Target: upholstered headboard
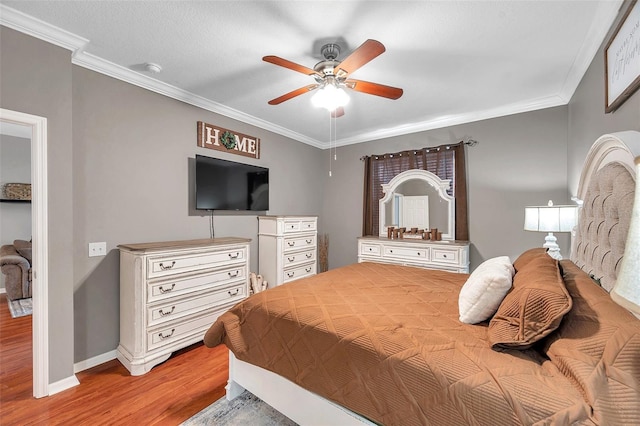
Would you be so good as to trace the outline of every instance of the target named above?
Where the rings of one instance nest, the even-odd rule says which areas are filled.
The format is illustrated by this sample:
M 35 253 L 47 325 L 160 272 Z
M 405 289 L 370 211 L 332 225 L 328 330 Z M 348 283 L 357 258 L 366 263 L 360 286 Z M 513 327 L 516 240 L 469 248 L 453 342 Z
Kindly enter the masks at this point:
M 579 218 L 572 241 L 571 260 L 600 283 L 605 290 L 610 291 L 614 287 L 624 253 L 634 199 L 636 180 L 634 165 L 634 158 L 640 154 L 640 132 L 628 131 L 601 136 L 592 146 L 588 154 L 581 174 L 577 197 L 582 203 L 579 213 Z

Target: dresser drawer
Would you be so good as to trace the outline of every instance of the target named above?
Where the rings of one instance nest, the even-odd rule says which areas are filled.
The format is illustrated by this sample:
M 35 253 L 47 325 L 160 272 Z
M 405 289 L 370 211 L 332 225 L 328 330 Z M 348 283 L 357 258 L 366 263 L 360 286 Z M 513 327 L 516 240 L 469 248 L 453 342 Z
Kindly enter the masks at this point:
M 284 246 L 284 253 L 296 251 L 313 248 L 315 251 L 316 243 L 316 235 L 309 235 L 307 236 L 291 237 L 285 238 L 283 242 Z
M 311 249 L 307 250 L 301 252 L 291 253 L 284 256 L 283 266 L 286 268 L 303 262 L 307 262 L 315 260 L 315 255 L 316 249 Z
M 316 274 L 317 265 L 314 261 L 313 263 L 290 268 L 284 270 L 282 282 L 284 283 L 296 280 L 307 276 L 311 276 Z
M 148 260 L 148 267 L 147 274 L 148 278 L 158 277 L 181 273 L 201 270 L 215 267 L 219 265 L 225 265 L 231 262 L 242 262 L 246 256 L 245 250 L 241 248 L 236 249 L 202 253 L 198 254 L 165 256 L 159 257 L 150 257 Z
M 302 220 L 301 223 L 301 230 L 304 231 L 315 231 L 317 227 L 316 222 L 316 220 Z
M 246 281 L 247 273 L 247 269 L 245 265 L 240 265 L 233 268 L 226 268 L 217 272 L 171 280 L 156 281 L 148 284 L 147 302 L 150 303 L 169 298 L 177 297 L 192 292 L 207 288 L 226 285 L 234 281 L 241 279 Z
M 175 343 L 193 336 L 198 335 L 202 338 L 207 330 L 218 317 L 222 310 L 217 310 L 208 313 L 202 316 L 180 322 L 175 323 L 147 331 L 147 350 L 154 350 Z
M 459 255 L 459 251 L 454 249 L 436 248 L 432 248 L 432 260 L 435 262 L 451 264 L 456 264 L 456 265 L 460 262 Z
M 316 231 L 316 219 L 285 219 L 284 222 L 284 233 L 292 233 L 308 231 Z
M 380 256 L 381 252 L 381 246 L 377 244 L 372 244 L 363 243 L 361 246 L 360 250 L 360 254 L 365 255 L 376 256 Z
M 285 220 L 284 223 L 284 232 L 287 233 L 300 232 L 302 228 L 301 227 L 301 221 L 299 220 Z
M 159 305 L 147 308 L 148 321 L 148 325 L 151 326 L 183 317 L 187 315 L 192 314 L 220 305 L 242 300 L 246 297 L 246 283 L 240 283 L 217 291 L 193 297 Z
M 399 247 L 393 246 L 395 247 L 384 246 L 384 256 L 394 257 L 401 258 L 418 259 L 422 259 L 427 260 L 428 258 L 429 249 L 425 247 L 425 248 Z

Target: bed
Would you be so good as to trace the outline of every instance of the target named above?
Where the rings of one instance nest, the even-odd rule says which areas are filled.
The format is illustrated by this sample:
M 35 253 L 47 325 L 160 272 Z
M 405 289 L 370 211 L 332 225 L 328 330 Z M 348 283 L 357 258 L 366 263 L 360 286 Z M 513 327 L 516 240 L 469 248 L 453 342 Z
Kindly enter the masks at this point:
M 527 250 L 507 266 L 512 267 L 512 284 L 492 317 L 473 325 L 460 322 L 459 297 L 470 275 L 367 262 L 351 265 L 261 292 L 236 305 L 214 323 L 203 338 L 207 347 L 225 343 L 231 351 L 227 398 L 232 399 L 246 389 L 300 424 L 383 424 L 387 425 L 452 424 L 640 424 L 640 320 L 609 297 L 623 252 L 635 184 L 633 160 L 640 152 L 640 132 L 628 132 L 600 137 L 589 151 L 577 193 L 583 205 L 573 241 L 571 260 L 555 261 L 541 249 Z

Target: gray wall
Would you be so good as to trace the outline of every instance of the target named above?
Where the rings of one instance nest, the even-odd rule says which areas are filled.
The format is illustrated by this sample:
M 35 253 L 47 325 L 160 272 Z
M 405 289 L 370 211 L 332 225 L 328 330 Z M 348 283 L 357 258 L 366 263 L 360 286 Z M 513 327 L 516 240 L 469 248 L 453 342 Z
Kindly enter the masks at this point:
M 30 166 L 31 156 L 31 150 L 30 139 L 23 138 L 6 135 L 0 135 L 0 185 L 7 183 L 31 183 L 31 170 Z M 15 239 L 29 240 L 31 236 L 31 203 L 0 203 L 0 245 L 12 244 Z M 0 288 L 5 288 L 4 279 L 4 274 L 0 274 Z
M 588 147 L 601 133 L 640 128 L 640 94 L 636 94 L 614 114 L 604 115 L 602 51 L 597 55 L 569 105 L 338 148 L 338 160 L 332 166 L 333 176 L 328 178 L 329 156 L 324 152 L 286 138 L 144 90 L 72 65 L 70 52 L 3 27 L 0 31 L 0 107 L 48 117 L 49 163 L 49 308 L 50 378 L 53 382 L 72 375 L 73 363 L 116 349 L 119 325 L 117 244 L 208 237 L 209 219 L 193 212 L 189 207 L 190 187 L 190 159 L 197 153 L 267 166 L 271 171 L 271 214 L 319 214 L 320 231 L 330 234 L 330 266 L 334 268 L 356 261 L 356 239 L 361 233 L 363 166 L 359 156 L 451 143 L 470 136 L 481 143 L 467 150 L 470 232 L 473 266 L 490 257 L 504 254 L 514 257 L 527 248 L 542 245 L 544 234 L 522 231 L 524 206 L 544 203 L 551 198 L 557 203 L 568 201 Z M 196 123 L 200 120 L 262 138 L 262 159 L 249 160 L 196 147 Z M 253 238 L 251 267 L 257 269 L 256 215 L 215 215 L 216 236 L 235 235 Z M 108 255 L 102 258 L 87 258 L 88 242 L 107 241 Z M 558 238 L 563 252 L 568 254 L 569 236 Z
M 568 137 L 568 190 L 571 197 L 577 193 L 581 170 L 589 148 L 597 138 L 603 134 L 627 130 L 635 130 L 640 131 L 640 90 L 630 97 L 619 109 L 612 113 L 605 115 L 605 96 L 604 89 L 605 85 L 604 46 L 630 3 L 626 1 L 618 20 L 613 24 L 601 47 L 584 76 L 569 104 Z
M 209 216 L 193 211 L 192 188 L 193 157 L 198 154 L 258 165 L 270 168 L 270 214 L 294 214 L 317 215 L 321 213 L 323 186 L 320 161 L 321 150 L 186 104 L 80 67 L 73 67 L 73 131 L 74 279 L 75 361 L 80 361 L 115 349 L 119 339 L 119 259 L 118 244 L 143 242 L 209 238 Z M 196 124 L 199 120 L 261 138 L 261 158 L 257 160 L 197 147 Z M 256 214 L 233 214 L 214 215 L 215 236 L 251 237 L 251 270 L 258 271 Z M 108 253 L 106 257 L 91 258 L 87 256 L 88 242 L 106 241 Z
M 49 193 L 48 209 L 49 267 L 49 351 L 50 383 L 69 377 L 73 374 L 73 353 L 74 341 L 73 318 L 73 251 L 72 238 L 74 222 L 74 214 L 72 200 L 72 92 L 71 55 L 69 51 L 4 27 L 0 27 L 0 107 L 40 116 L 47 118 L 48 157 L 47 174 Z
M 550 198 L 557 204 L 567 203 L 566 184 L 566 169 L 567 107 L 563 106 L 456 126 L 337 148 L 338 160 L 333 166 L 333 177 L 327 177 L 323 221 L 330 240 L 329 257 L 330 269 L 357 261 L 357 237 L 362 234 L 363 164 L 359 159 L 363 155 L 381 154 L 457 142 L 469 136 L 480 142 L 476 147 L 467 148 L 468 210 L 472 268 L 488 258 L 505 254 L 514 258 L 527 248 L 543 245 L 545 234 L 524 231 L 524 206 L 529 205 L 545 205 Z M 569 244 L 568 235 L 557 234 L 562 252 L 568 254 Z

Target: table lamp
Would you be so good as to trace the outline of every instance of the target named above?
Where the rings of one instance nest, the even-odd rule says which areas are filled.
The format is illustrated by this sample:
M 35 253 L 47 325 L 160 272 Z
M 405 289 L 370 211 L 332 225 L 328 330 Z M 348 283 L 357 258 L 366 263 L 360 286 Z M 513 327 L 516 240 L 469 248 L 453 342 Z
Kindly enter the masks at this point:
M 525 207 L 525 220 L 524 229 L 528 231 L 548 232 L 543 247 L 548 248 L 548 253 L 553 259 L 561 260 L 560 248 L 557 243 L 557 238 L 552 234 L 555 232 L 571 232 L 576 224 L 577 220 L 577 206 L 573 205 L 556 205 L 550 200 L 547 206 L 529 206 Z

